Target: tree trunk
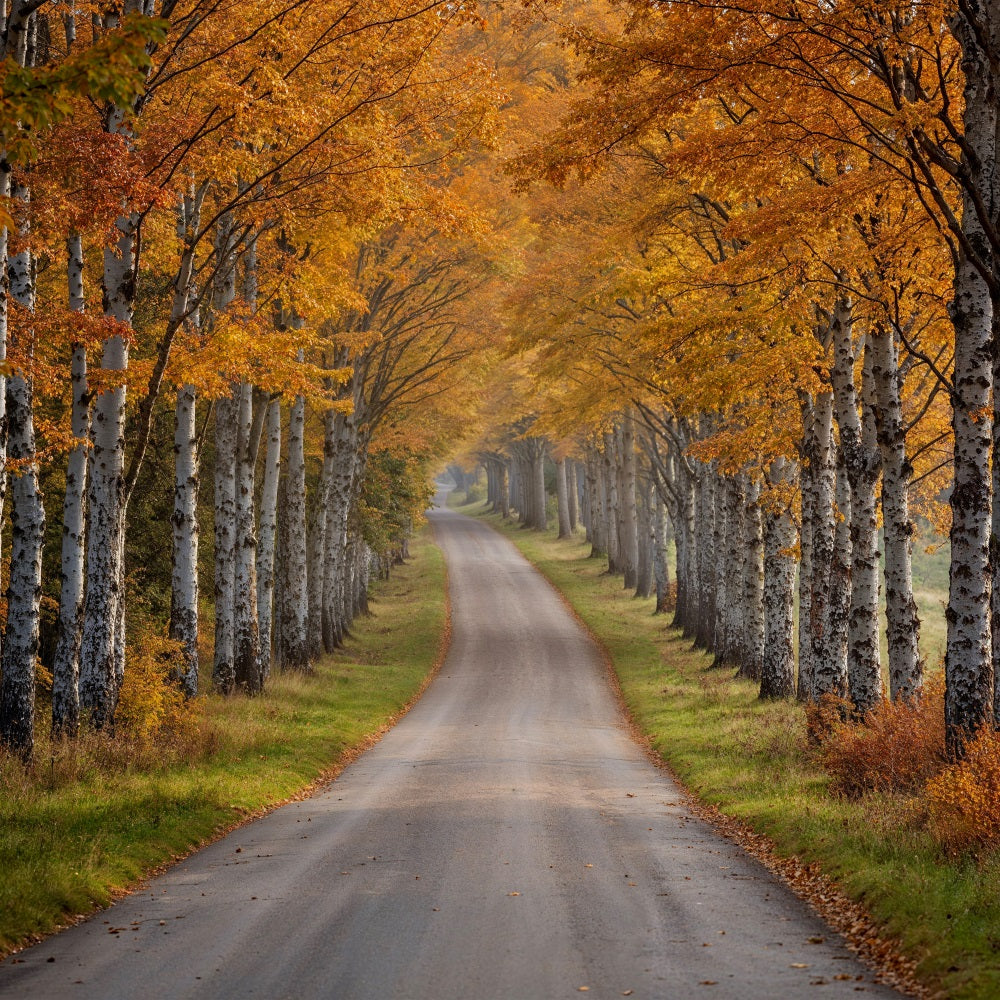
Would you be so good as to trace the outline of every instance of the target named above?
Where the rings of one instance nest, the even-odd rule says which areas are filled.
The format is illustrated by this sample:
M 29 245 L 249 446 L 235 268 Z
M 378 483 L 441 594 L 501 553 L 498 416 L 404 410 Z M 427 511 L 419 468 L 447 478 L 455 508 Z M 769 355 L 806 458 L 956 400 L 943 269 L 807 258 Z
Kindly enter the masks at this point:
M 191 698 L 198 694 L 199 674 L 198 643 L 199 621 L 198 551 L 199 541 L 198 506 L 199 478 L 199 463 L 196 416 L 196 390 L 191 384 L 178 389 L 176 398 L 174 452 L 175 456 L 174 505 L 172 520 L 172 580 L 169 636 L 182 644 L 183 664 L 179 680 L 186 695 Z
M 618 574 L 621 570 L 621 559 L 619 527 L 619 511 L 620 501 L 618 487 L 617 462 L 614 443 L 614 436 L 610 433 L 604 433 L 604 451 L 602 457 L 602 480 L 605 490 L 605 500 L 604 504 L 605 520 L 604 528 L 608 559 L 608 574 Z
M 654 574 L 653 559 L 655 544 L 654 529 L 653 490 L 650 476 L 644 470 L 637 480 L 637 517 L 638 559 L 635 597 L 643 599 L 651 597 L 654 591 Z
M 556 461 L 557 504 L 558 518 L 558 538 L 570 538 L 573 532 L 570 523 L 569 491 L 568 489 L 567 468 L 568 461 L 565 457 Z
M 235 507 L 235 526 L 233 656 L 235 682 L 245 694 L 255 695 L 261 692 L 259 628 L 257 605 L 255 487 L 255 463 L 257 447 L 253 432 L 253 386 L 247 383 L 240 383 L 235 391 L 234 408 L 237 419 Z
M 760 699 L 790 698 L 795 692 L 793 633 L 793 614 L 795 571 L 795 560 L 791 553 L 796 541 L 795 524 L 790 512 L 785 508 L 775 510 L 769 509 L 765 515 L 765 565 L 764 598 L 765 637 L 760 690 Z M 772 484 L 779 485 L 791 475 L 790 464 L 785 458 L 778 458 L 772 464 L 770 476 Z
M 745 563 L 747 558 L 746 535 L 746 484 L 744 475 L 726 476 L 721 481 L 724 493 L 726 511 L 725 518 L 726 527 L 724 568 L 722 578 L 724 601 L 722 623 L 721 646 L 717 649 L 715 666 L 740 667 L 744 660 L 744 633 Z
M 215 635 L 213 669 L 213 684 L 218 692 L 228 695 L 233 691 L 236 681 L 235 662 L 235 574 L 237 535 L 236 530 L 237 457 L 238 437 L 236 404 L 231 397 L 223 397 L 216 402 L 215 411 L 214 534 L 215 538 L 214 583 L 215 609 Z
M 543 531 L 547 530 L 547 510 L 545 482 L 545 443 L 543 439 L 538 441 L 532 451 L 531 460 L 531 467 L 534 515 L 533 526 L 538 530 Z
M 847 697 L 846 647 L 841 651 L 841 639 L 846 636 L 846 615 L 842 620 L 837 610 L 845 597 L 849 599 L 849 555 L 839 547 L 845 529 L 849 538 L 850 515 L 845 502 L 840 505 L 838 520 L 837 475 L 837 450 L 834 437 L 833 416 L 834 404 L 832 391 L 825 391 L 816 396 L 812 437 L 811 474 L 813 489 L 811 564 L 812 580 L 810 610 L 812 684 L 807 696 L 816 699 L 828 694 Z
M 745 558 L 743 566 L 743 625 L 744 629 L 743 650 L 738 676 L 759 681 L 762 677 L 765 646 L 764 584 L 765 574 L 765 563 L 763 517 L 760 505 L 761 485 L 755 478 L 750 478 L 746 485 L 744 526 L 745 530 Z
M 814 434 L 815 408 L 811 396 L 803 403 L 803 438 L 800 448 L 800 505 L 801 509 L 800 552 L 798 575 L 799 606 L 798 611 L 798 665 L 797 698 L 803 702 L 814 698 L 814 663 L 812 641 L 812 597 L 816 567 L 813 557 L 813 541 L 816 530 L 816 481 L 815 477 L 816 445 Z
M 87 571 L 80 667 L 80 703 L 95 729 L 113 728 L 118 692 L 116 678 L 121 674 L 118 602 L 124 600 L 121 584 L 123 574 L 124 528 L 125 374 L 128 367 L 128 342 L 117 334 L 104 342 L 101 367 L 103 389 L 96 396 L 93 415 L 87 529 Z M 119 220 L 120 235 L 116 249 L 105 250 L 104 284 L 105 314 L 131 327 L 132 313 L 136 219 L 128 217 Z
M 0 742 L 27 761 L 33 751 L 36 667 L 39 639 L 39 619 L 45 516 L 39 487 L 33 418 L 33 386 L 29 371 L 15 370 L 6 381 L 7 457 L 15 465 L 11 477 L 11 559 L 7 598 L 7 625 L 4 633 L 0 674 Z M 8 266 L 11 297 L 28 313 L 33 313 L 35 306 L 35 266 L 31 253 L 23 251 L 10 260 Z M 34 331 L 28 326 L 15 338 L 30 368 L 34 345 Z M 16 189 L 13 196 L 27 202 L 28 191 Z
M 656 604 L 655 611 L 657 615 L 666 613 L 669 609 L 669 598 L 670 580 L 668 556 L 668 522 L 667 507 L 658 489 L 654 493 L 654 504 L 653 529 L 654 547 L 653 568 L 656 592 Z
M 637 513 L 637 467 L 634 416 L 630 408 L 624 414 L 620 427 L 619 437 L 620 445 L 619 466 L 621 474 L 620 482 L 621 528 L 621 558 L 625 589 L 635 589 L 638 581 L 638 553 L 639 539 Z
M 882 699 L 878 622 L 879 574 L 875 489 L 880 471 L 881 457 L 875 438 L 874 421 L 870 406 L 865 406 L 864 422 L 859 411 L 859 402 L 855 384 L 852 304 L 847 296 L 841 295 L 835 304 L 831 326 L 835 362 L 831 372 L 841 449 L 850 489 L 851 519 L 851 596 L 848 629 L 848 690 L 857 712 L 865 714 Z M 865 368 L 870 365 L 866 352 Z
M 52 733 L 76 736 L 79 726 L 79 661 L 82 636 L 85 569 L 86 498 L 90 421 L 86 346 L 78 343 L 73 345 L 71 366 L 72 400 L 71 428 L 76 442 L 68 457 L 63 514 L 63 531 L 61 553 L 61 578 L 58 637 L 52 665 Z M 74 236 L 67 241 L 68 262 L 69 308 L 82 314 L 84 306 L 82 237 Z
M 945 661 L 945 716 L 948 751 L 954 757 L 962 755 L 967 737 L 995 717 L 991 626 L 990 532 L 992 521 L 992 492 L 990 454 L 993 433 L 991 408 L 992 374 L 993 310 L 988 286 L 961 242 L 950 313 L 955 333 L 953 391 L 954 481 L 950 499 L 952 514 L 947 646 Z M 996 165 L 998 103 L 991 54 L 982 49 L 978 25 L 972 26 L 961 11 L 953 16 L 953 30 L 963 49 L 965 169 L 971 182 L 963 190 L 962 231 L 969 248 L 983 260 L 992 264 L 991 246 L 969 187 L 992 194 Z
M 883 469 L 882 504 L 885 544 L 886 615 L 890 695 L 893 700 L 910 700 L 919 695 L 922 685 L 922 663 L 918 646 L 920 623 L 913 593 L 912 570 L 912 537 L 914 529 L 909 512 L 909 484 L 912 468 L 907 457 L 902 405 L 902 377 L 895 338 L 889 330 L 874 330 L 868 349 L 872 356 L 872 374 L 876 396 L 875 416 Z
M 579 521 L 579 498 L 577 478 L 577 463 L 569 457 L 565 462 L 567 486 L 568 518 L 570 536 L 575 534 Z
M 698 614 L 695 639 L 695 647 L 711 650 L 715 620 L 715 570 L 714 525 L 715 519 L 714 496 L 715 477 L 709 466 L 702 464 L 698 478 L 698 509 L 696 521 L 696 535 Z
M 268 402 L 266 418 L 266 433 L 267 445 L 263 484 L 260 505 L 260 520 L 258 536 L 257 579 L 257 599 L 260 659 L 258 672 L 263 682 L 268 678 L 272 658 L 273 638 L 275 571 L 275 556 L 277 533 L 277 506 L 281 465 L 281 400 L 275 399 Z
M 304 671 L 309 669 L 308 632 L 309 608 L 309 592 L 307 568 L 306 494 L 304 448 L 305 399 L 297 395 L 290 411 L 282 524 L 283 554 L 282 564 L 281 639 L 279 662 L 281 669 Z
M 328 434 L 324 449 L 324 457 L 321 475 L 317 490 L 316 505 L 311 521 L 309 535 L 308 584 L 308 650 L 310 660 L 316 660 L 323 652 L 323 600 L 326 593 L 326 559 L 328 511 L 333 469 L 333 451 Z

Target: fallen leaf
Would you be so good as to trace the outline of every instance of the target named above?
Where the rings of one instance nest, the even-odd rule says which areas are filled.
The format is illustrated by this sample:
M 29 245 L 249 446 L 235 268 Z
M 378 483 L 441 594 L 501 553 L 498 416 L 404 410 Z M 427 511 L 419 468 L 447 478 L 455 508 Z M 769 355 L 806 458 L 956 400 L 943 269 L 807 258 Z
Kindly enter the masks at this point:
M 516 897 L 521 895 L 520 892 L 515 891 L 513 892 L 508 893 L 508 896 L 512 897 Z
M 800 969 L 805 969 L 811 967 L 805 963 L 792 963 L 788 966 L 791 968 Z

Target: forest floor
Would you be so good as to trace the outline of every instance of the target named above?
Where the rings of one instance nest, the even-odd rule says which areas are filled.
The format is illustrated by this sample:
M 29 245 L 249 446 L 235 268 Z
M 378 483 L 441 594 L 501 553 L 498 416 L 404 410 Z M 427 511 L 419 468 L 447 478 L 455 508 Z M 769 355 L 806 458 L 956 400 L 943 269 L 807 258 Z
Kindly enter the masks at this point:
M 949 859 L 932 839 L 913 797 L 872 795 L 851 801 L 831 794 L 829 778 L 811 757 L 803 708 L 795 703 L 759 702 L 754 684 L 734 679 L 730 670 L 710 670 L 711 659 L 652 613 L 652 601 L 636 599 L 590 555 L 583 537 L 559 541 L 555 532 L 529 532 L 486 512 L 481 502 L 456 508 L 485 519 L 509 537 L 561 592 L 606 651 L 616 671 L 627 711 L 651 750 L 710 811 L 718 809 L 723 826 L 767 858 L 842 932 L 873 960 L 894 963 L 903 978 L 915 978 L 930 995 L 958 998 L 996 998 L 1000 992 L 1000 851 Z M 941 555 L 918 555 L 915 568 L 926 616 L 940 602 Z M 943 619 L 928 630 L 932 643 L 943 633 Z
M 343 650 L 324 658 L 311 674 L 273 674 L 262 697 L 199 697 L 179 734 L 141 741 L 90 734 L 75 742 L 51 743 L 40 705 L 36 754 L 30 770 L 9 759 L 0 768 L 0 956 L 96 909 L 138 884 L 146 876 L 252 819 L 327 782 L 381 735 L 418 695 L 442 655 L 448 613 L 443 557 L 424 532 L 411 545 L 411 559 L 375 588 L 370 615 L 359 619 Z

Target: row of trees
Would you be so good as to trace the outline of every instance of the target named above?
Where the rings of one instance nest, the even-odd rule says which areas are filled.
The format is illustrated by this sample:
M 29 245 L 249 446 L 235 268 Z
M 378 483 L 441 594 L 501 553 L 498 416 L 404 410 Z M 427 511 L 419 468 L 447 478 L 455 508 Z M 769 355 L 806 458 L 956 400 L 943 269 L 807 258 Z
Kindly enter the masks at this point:
M 527 472 L 522 453 L 547 436 L 553 455 L 572 454 L 597 484 L 602 461 L 616 465 L 616 502 L 629 539 L 645 502 L 626 486 L 634 451 L 669 515 L 678 546 L 678 623 L 724 661 L 761 678 L 764 695 L 846 696 L 862 715 L 884 697 L 913 698 L 923 683 L 910 561 L 917 514 L 950 533 L 946 719 L 950 751 L 959 755 L 969 733 L 995 721 L 1000 595 L 997 418 L 997 217 L 995 128 L 1000 7 L 992 3 L 725 3 L 706 0 L 657 5 L 624 0 L 604 5 L 538 5 L 564 37 L 570 84 L 558 92 L 559 123 L 508 162 L 507 170 L 532 197 L 525 210 L 534 228 L 518 249 L 519 275 L 506 300 L 511 351 L 519 358 L 485 418 L 481 452 L 498 456 L 490 480 L 499 507 L 524 504 L 530 520 L 540 503 L 510 494 Z M 885 598 L 888 639 L 887 692 L 879 652 L 880 596 Z M 634 420 L 637 445 L 621 450 L 615 441 Z M 793 595 L 798 587 L 799 635 L 793 636 Z
M 478 341 L 466 304 L 487 273 L 480 226 L 464 205 L 456 163 L 490 135 L 499 97 L 492 75 L 474 52 L 472 14 L 450 3 L 303 0 L 245 3 L 126 0 L 123 4 L 14 0 L 3 8 L 3 215 L 0 243 L 10 294 L 0 299 L 4 476 L 12 527 L 0 698 L 0 742 L 27 758 L 32 750 L 38 648 L 52 672 L 52 728 L 73 735 L 82 722 L 111 732 L 125 671 L 132 610 L 158 603 L 178 651 L 177 676 L 189 695 L 206 686 L 204 652 L 211 650 L 211 678 L 217 692 L 260 692 L 272 663 L 298 670 L 339 645 L 365 598 L 369 574 L 384 567 L 427 502 L 426 469 L 453 420 L 446 393 Z M 168 566 L 151 537 L 171 553 Z M 213 636 L 203 635 L 207 605 Z M 412 417 L 411 406 L 435 399 Z

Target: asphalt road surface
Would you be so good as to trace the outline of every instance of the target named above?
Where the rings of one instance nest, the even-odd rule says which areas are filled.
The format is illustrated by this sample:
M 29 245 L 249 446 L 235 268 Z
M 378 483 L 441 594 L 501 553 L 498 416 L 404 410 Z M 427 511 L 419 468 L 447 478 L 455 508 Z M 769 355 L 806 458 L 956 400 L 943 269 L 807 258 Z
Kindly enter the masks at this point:
M 431 515 L 449 567 L 453 607 L 453 646 L 439 676 L 410 714 L 324 793 L 276 811 L 200 852 L 107 910 L 0 965 L 0 998 L 296 998 L 458 1000 L 634 997 L 672 1000 L 897 997 L 852 958 L 840 939 L 755 861 L 689 814 L 675 786 L 646 759 L 627 733 L 596 650 L 554 593 L 506 540 L 474 520 L 441 509 Z

